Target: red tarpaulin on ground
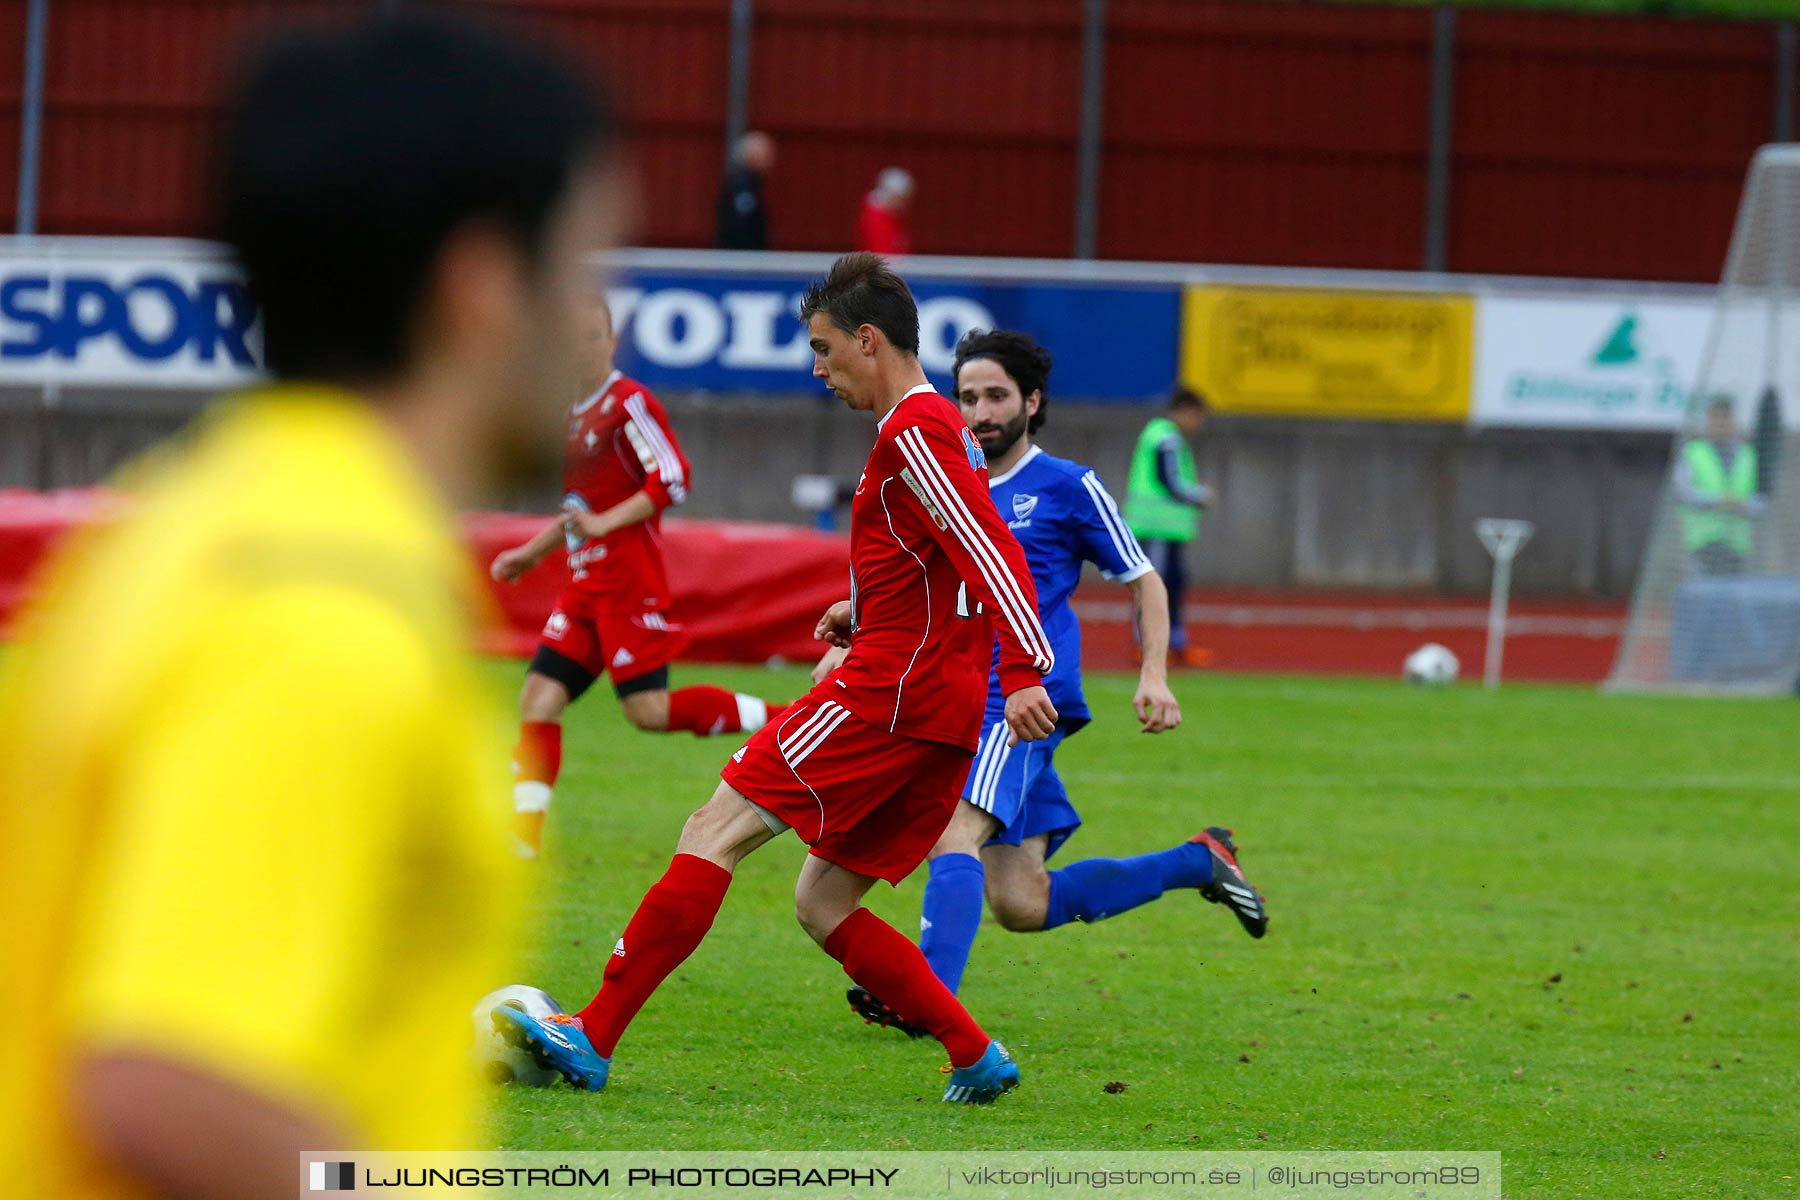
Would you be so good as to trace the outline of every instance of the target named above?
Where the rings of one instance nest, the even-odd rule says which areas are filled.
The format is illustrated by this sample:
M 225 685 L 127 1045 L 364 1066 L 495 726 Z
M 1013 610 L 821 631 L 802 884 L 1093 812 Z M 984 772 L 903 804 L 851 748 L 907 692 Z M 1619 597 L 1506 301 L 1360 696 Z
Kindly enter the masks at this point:
M 690 638 L 686 658 L 698 661 L 812 661 L 821 650 L 810 634 L 824 608 L 848 595 L 847 539 L 783 525 L 670 519 L 664 520 L 664 542 L 674 600 L 673 615 Z M 1380 593 L 1310 593 L 1208 588 L 1189 592 L 1186 621 L 1193 643 L 1214 650 L 1216 669 L 1398 675 L 1404 655 L 1428 640 L 1444 643 L 1461 658 L 1464 677 L 1479 677 L 1485 640 L 1486 598 Z M 1624 619 L 1623 603 L 1526 599 L 1513 603 L 1505 670 L 1509 679 L 1594 682 L 1606 677 Z M 0 633 L 25 597 L 29 576 L 48 549 L 69 530 L 93 518 L 107 494 L 91 490 L 48 492 L 0 489 Z M 504 654 L 527 654 L 567 575 L 561 556 L 553 554 L 516 585 L 490 584 L 505 621 L 486 638 L 486 648 Z M 1088 583 L 1075 596 L 1084 627 L 1084 665 L 1096 669 L 1127 669 L 1133 662 L 1127 591 L 1115 584 Z M 549 516 L 475 512 L 464 518 L 472 555 L 483 571 L 499 550 L 524 542 Z
M 848 544 L 846 538 L 775 524 L 668 519 L 663 522 L 663 537 L 674 600 L 672 619 L 681 623 L 690 643 L 685 657 L 705 661 L 763 662 L 775 657 L 811 662 L 821 650 L 811 632 L 827 605 L 848 597 Z M 65 534 L 95 517 L 108 493 L 93 489 L 49 492 L 0 488 L 0 631 L 4 631 L 26 595 L 32 573 L 47 551 Z M 500 629 L 488 631 L 485 648 L 501 653 L 527 654 L 568 575 L 562 555 L 554 553 L 515 585 L 488 582 L 505 620 Z M 528 540 L 549 518 L 545 516 L 480 512 L 465 515 L 464 525 L 473 558 L 487 579 L 486 566 L 500 550 Z
M 811 634 L 825 608 L 849 595 L 848 542 L 844 537 L 768 523 L 695 521 L 666 517 L 661 528 L 673 601 L 672 619 L 681 625 L 689 643 L 684 657 L 700 661 L 763 662 L 772 658 L 811 662 L 823 651 Z M 492 584 L 506 617 L 506 634 L 494 648 L 509 653 L 528 653 L 568 574 L 561 555 L 553 554 L 514 585 Z M 524 542 L 542 528 L 548 517 L 478 512 L 465 517 L 465 530 L 483 571 L 498 551 Z

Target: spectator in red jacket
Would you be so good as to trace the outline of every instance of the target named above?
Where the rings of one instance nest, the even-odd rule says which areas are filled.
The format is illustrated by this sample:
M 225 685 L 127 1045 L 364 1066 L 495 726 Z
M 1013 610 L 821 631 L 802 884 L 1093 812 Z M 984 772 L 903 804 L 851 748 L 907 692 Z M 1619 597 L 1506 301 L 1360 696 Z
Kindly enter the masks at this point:
M 857 249 L 887 256 L 904 255 L 911 251 L 908 214 L 915 186 L 910 172 L 898 167 L 887 167 L 880 173 L 875 187 L 865 197 L 858 228 Z

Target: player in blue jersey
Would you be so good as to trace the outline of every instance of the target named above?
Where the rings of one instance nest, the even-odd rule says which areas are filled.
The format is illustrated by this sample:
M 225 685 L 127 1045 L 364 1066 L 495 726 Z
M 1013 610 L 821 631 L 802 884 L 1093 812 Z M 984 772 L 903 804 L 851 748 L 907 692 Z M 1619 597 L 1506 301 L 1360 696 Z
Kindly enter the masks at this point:
M 1268 921 L 1262 898 L 1239 871 L 1230 831 L 1214 825 L 1170 849 L 1123 859 L 1085 859 L 1053 871 L 1045 865 L 1082 822 L 1053 766 L 1057 748 L 1090 720 L 1080 673 L 1080 626 L 1069 603 L 1086 561 L 1130 589 L 1145 652 L 1133 706 L 1144 733 L 1161 733 L 1181 724 L 1180 708 L 1164 677 L 1169 615 L 1166 591 L 1094 470 L 1044 453 L 1031 439 L 1044 422 L 1050 354 L 1027 335 L 1014 331 L 976 331 L 960 341 L 955 362 L 955 398 L 987 456 L 991 496 L 1025 551 L 1038 593 L 1041 622 L 1055 649 L 1056 666 L 1044 681 L 1061 718 L 1049 739 L 1011 745 L 997 684 L 992 681 L 980 748 L 954 815 L 930 855 L 930 872 L 924 895 L 920 945 L 936 974 L 952 992 L 958 989 L 970 955 L 985 899 L 1001 926 L 1021 933 L 1104 919 L 1153 901 L 1168 891 L 1191 888 L 1231 910 L 1251 937 L 1263 937 Z M 916 1033 L 910 1023 L 864 990 L 853 988 L 849 1002 L 866 1020 Z

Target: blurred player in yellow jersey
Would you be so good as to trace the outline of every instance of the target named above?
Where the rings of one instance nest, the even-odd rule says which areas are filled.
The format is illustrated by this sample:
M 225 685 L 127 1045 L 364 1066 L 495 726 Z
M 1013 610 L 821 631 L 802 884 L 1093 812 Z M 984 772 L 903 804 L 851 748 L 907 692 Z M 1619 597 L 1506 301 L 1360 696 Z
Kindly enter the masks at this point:
M 219 176 L 220 219 L 263 306 L 274 386 L 225 402 L 155 465 L 136 473 L 122 519 L 78 539 L 53 568 L 0 681 L 0 920 L 7 1013 L 0 1025 L 0 1193 L 36 1198 L 293 1196 L 303 1149 L 466 1147 L 478 1094 L 467 1056 L 470 1006 L 504 974 L 514 902 L 504 796 L 504 728 L 468 652 L 480 595 L 451 513 L 525 470 L 554 469 L 560 407 L 574 385 L 576 332 L 591 285 L 581 259 L 612 239 L 617 203 L 609 112 L 561 64 L 522 44 L 440 19 L 406 18 L 280 39 L 249 67 L 228 121 Z

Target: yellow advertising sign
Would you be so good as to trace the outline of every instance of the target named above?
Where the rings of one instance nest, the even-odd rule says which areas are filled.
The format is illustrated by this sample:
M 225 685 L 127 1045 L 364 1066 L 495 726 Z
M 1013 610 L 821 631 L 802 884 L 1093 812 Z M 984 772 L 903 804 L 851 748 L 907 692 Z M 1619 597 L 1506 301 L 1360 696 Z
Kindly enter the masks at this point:
M 1199 285 L 1186 288 L 1183 302 L 1181 368 L 1182 382 L 1201 391 L 1219 412 L 1281 416 L 1462 422 L 1470 411 L 1473 297 L 1457 295 L 1383 293 Z

